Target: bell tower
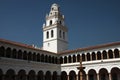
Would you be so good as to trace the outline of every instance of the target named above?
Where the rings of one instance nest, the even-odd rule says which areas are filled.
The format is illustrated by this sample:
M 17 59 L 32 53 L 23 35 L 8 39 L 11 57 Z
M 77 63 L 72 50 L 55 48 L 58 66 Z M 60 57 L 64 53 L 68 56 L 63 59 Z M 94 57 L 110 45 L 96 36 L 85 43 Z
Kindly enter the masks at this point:
M 61 51 L 67 50 L 68 48 L 68 40 L 67 36 L 68 30 L 66 26 L 65 27 L 64 19 L 64 15 L 61 14 L 59 5 L 54 3 L 55 4 L 52 4 L 50 11 L 48 15 L 46 15 L 46 22 L 47 23 L 43 24 L 43 50 L 47 50 L 48 51 L 57 53 Z

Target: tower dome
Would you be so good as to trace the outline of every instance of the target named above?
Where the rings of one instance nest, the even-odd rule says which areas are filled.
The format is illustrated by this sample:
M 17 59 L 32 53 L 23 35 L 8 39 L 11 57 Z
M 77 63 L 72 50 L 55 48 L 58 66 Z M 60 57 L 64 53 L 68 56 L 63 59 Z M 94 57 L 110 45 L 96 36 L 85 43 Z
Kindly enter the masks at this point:
M 53 5 L 52 3 L 51 10 L 52 11 L 59 11 L 59 5 L 55 3 Z

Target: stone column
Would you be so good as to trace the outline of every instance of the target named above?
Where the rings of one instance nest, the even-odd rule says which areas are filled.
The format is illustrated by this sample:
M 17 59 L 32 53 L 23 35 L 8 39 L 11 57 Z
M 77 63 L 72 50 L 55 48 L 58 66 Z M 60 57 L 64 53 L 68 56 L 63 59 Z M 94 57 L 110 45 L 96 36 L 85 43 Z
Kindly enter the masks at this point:
M 90 61 L 94 60 L 92 58 L 92 54 L 90 54 Z
M 69 75 L 67 75 L 67 80 L 69 80 Z
M 97 80 L 99 80 L 99 72 L 97 75 Z
M 62 64 L 64 64 L 64 57 L 62 57 L 63 59 Z
M 111 80 L 111 73 L 109 73 L 109 80 Z
M 86 80 L 90 80 L 88 78 L 88 74 L 86 74 Z
M 76 75 L 76 80 L 78 80 L 78 75 Z
M 71 63 L 73 63 L 73 54 L 71 57 Z
M 14 80 L 17 80 L 17 77 L 19 76 L 15 75 L 14 76 Z
M 2 80 L 5 80 L 5 75 L 2 75 Z
M 97 54 L 95 54 L 96 58 L 97 61 L 98 59 Z
M 61 76 L 59 74 L 57 77 L 57 80 L 61 80 Z
M 75 55 L 76 59 L 76 63 L 78 60 L 77 59 L 77 55 Z

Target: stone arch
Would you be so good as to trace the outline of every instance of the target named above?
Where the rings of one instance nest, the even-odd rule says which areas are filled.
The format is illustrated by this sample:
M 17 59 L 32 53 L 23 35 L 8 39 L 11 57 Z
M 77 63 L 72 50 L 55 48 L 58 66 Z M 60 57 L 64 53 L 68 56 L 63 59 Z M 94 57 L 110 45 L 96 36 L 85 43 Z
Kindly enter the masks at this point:
M 43 53 L 41 56 L 41 62 L 42 62 L 46 61 L 43 59 L 45 58 Z
M 5 55 L 5 50 L 4 46 L 1 46 L 0 49 L 0 56 L 4 57 Z
M 77 56 L 73 55 L 73 62 L 76 62 L 76 57 Z
M 55 64 L 58 64 L 58 59 L 59 58 L 55 57 Z
M 82 54 L 82 61 L 83 61 L 87 60 L 85 58 L 85 54 Z
M 45 75 L 45 80 L 51 80 L 51 72 L 49 71 L 47 71 Z
M 17 79 L 18 80 L 26 80 L 26 71 L 25 70 L 21 70 L 18 72 Z
M 52 57 L 52 61 L 50 62 L 54 64 L 55 63 L 55 59 L 53 55 Z
M 27 76 L 28 79 L 26 80 L 35 80 L 35 71 L 34 70 L 30 70 L 28 74 L 28 78 Z
M 37 78 L 37 80 L 44 80 L 44 75 L 43 71 L 40 70 L 38 73 Z
M 5 80 L 15 80 L 15 71 L 13 69 L 9 69 L 9 71 L 8 69 L 5 75 Z
M 72 62 L 71 58 L 71 55 L 69 55 L 68 58 L 68 63 L 71 63 Z
M 49 59 L 48 60 L 48 55 L 45 55 L 45 62 L 48 63 Z
M 119 50 L 118 49 L 114 49 L 114 54 L 115 58 L 119 58 L 120 57 Z
M 22 58 L 23 54 L 21 50 L 19 50 L 18 53 L 17 57 L 18 59 L 22 59 L 23 57 Z
M 49 58 L 48 62 L 51 63 L 52 61 L 51 62 L 52 59 L 50 55 Z
M 119 80 L 120 78 L 120 69 L 116 67 L 113 67 L 111 70 L 111 80 Z
M 107 52 L 104 50 L 102 53 L 103 59 L 107 59 Z
M 101 60 L 101 52 L 99 50 L 97 53 L 97 60 Z
M 3 72 L 1 68 L 0 71 L 0 80 L 3 80 Z
M 12 58 L 17 58 L 17 51 L 18 50 L 14 49 L 12 51 Z
M 112 50 L 108 50 L 108 53 L 109 59 L 113 58 L 113 51 Z
M 63 64 L 63 57 L 60 57 L 60 64 Z
M 94 69 L 90 69 L 88 72 L 88 76 L 89 80 L 97 80 L 97 74 L 95 70 Z
M 64 63 L 67 63 L 67 56 L 65 56 L 64 59 Z
M 11 52 L 12 52 L 10 47 L 9 46 L 6 50 L 6 57 L 9 58 L 11 57 Z
M 74 72 L 73 70 L 69 72 L 69 80 L 76 80 L 76 75 L 75 70 Z
M 62 71 L 61 74 L 61 80 L 67 80 L 67 73 L 64 71 Z
M 92 60 L 96 60 L 96 56 L 95 52 L 92 52 L 91 56 L 92 54 Z
M 87 53 L 86 57 L 87 55 L 87 61 L 88 61 L 92 60 L 90 58 L 90 53 Z
M 52 80 L 57 80 L 57 72 L 55 70 L 53 73 Z
M 107 69 L 103 68 L 102 67 L 99 71 L 99 80 L 109 80 L 108 72 Z
M 32 59 L 32 53 L 30 51 L 28 54 L 28 60 L 31 61 Z
M 40 55 L 41 54 L 37 53 L 37 61 L 40 62 Z
M 24 51 L 23 54 L 23 59 L 26 60 L 28 59 L 28 55 L 26 51 Z
M 31 60 L 36 61 L 37 57 L 36 53 L 34 51 L 33 55 L 33 59 Z

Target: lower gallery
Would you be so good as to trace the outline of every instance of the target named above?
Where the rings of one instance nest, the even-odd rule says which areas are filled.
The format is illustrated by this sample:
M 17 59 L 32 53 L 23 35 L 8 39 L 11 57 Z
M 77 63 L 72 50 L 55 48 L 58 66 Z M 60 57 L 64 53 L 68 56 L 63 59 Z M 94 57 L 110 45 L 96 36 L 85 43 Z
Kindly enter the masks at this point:
M 84 48 L 77 49 L 75 50 L 67 51 L 56 54 L 55 53 L 42 50 L 38 49 L 33 46 L 23 44 L 10 41 L 2 39 L 0 39 L 0 80 L 80 80 L 80 73 L 78 69 L 76 68 L 80 66 L 80 57 L 82 61 L 82 66 L 85 67 L 85 68 L 82 73 L 83 73 L 83 80 L 120 80 L 120 43 L 118 42 L 101 45 Z

